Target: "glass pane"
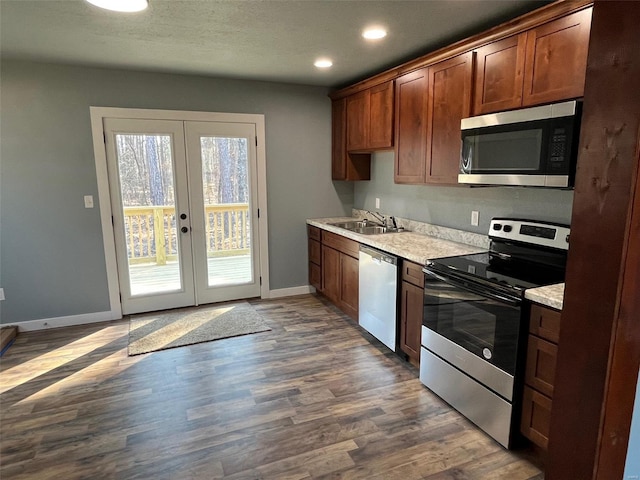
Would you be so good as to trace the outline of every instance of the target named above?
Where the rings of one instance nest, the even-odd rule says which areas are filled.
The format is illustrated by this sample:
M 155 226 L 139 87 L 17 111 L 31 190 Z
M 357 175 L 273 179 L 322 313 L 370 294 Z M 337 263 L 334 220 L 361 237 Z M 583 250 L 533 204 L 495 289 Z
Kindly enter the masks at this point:
M 122 202 L 131 294 L 133 296 L 181 290 L 182 285 L 179 262 L 174 193 L 175 187 L 171 139 L 171 135 L 116 134 L 116 149 Z
M 471 139 L 473 143 L 475 163 L 472 167 L 472 171 L 504 171 L 511 170 L 519 172 L 530 171 L 536 171 L 540 169 L 542 134 L 542 129 L 531 129 L 533 130 L 511 131 L 480 135 Z
M 205 221 L 208 282 L 209 287 L 253 282 L 250 215 L 249 206 L 249 185 L 248 140 L 244 138 L 222 137 L 200 137 Z

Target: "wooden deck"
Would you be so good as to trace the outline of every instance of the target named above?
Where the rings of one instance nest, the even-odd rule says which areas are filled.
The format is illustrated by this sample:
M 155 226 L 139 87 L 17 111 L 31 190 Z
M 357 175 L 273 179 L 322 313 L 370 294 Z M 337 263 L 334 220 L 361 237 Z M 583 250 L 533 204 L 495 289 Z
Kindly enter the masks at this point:
M 147 264 L 130 265 L 131 290 L 132 295 L 141 295 L 180 289 L 178 262 L 169 262 L 165 265 Z M 252 272 L 251 257 L 247 255 L 212 258 L 208 258 L 209 286 L 217 286 L 247 283 L 252 280 Z

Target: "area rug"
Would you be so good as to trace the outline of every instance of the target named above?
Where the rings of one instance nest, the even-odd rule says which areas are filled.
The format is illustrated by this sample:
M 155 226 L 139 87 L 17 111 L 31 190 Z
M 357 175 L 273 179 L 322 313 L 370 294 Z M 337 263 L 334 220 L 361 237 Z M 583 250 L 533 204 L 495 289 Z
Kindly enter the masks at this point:
M 270 330 L 258 312 L 247 302 L 235 302 L 206 307 L 193 307 L 131 316 L 130 321 L 128 352 L 129 356 L 198 343 L 261 332 Z

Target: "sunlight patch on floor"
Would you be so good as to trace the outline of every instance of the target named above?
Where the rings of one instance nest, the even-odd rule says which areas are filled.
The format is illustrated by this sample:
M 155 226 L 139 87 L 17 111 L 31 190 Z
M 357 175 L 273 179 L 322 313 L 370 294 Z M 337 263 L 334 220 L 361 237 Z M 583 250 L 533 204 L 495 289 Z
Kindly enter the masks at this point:
M 39 376 L 51 371 L 90 353 L 106 345 L 123 336 L 122 331 L 122 326 L 114 326 L 112 327 L 107 327 L 77 340 L 55 350 L 43 354 L 2 372 L 0 379 L 0 394 L 28 382 Z

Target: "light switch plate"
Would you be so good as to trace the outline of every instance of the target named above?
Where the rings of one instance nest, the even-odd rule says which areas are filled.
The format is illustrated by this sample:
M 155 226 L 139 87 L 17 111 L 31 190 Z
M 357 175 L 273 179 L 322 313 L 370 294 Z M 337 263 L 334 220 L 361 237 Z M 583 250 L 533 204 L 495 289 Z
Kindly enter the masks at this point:
M 378 209 L 380 208 L 380 198 L 375 198 L 375 208 Z
M 85 195 L 84 198 L 84 204 L 85 208 L 93 208 L 94 206 L 93 200 L 93 196 L 91 195 Z
M 476 226 L 480 225 L 479 224 L 479 212 L 477 211 L 472 211 L 471 214 L 471 225 Z
M 4 289 L 2 288 L 0 288 L 0 301 L 1 301 L 5 300 Z

